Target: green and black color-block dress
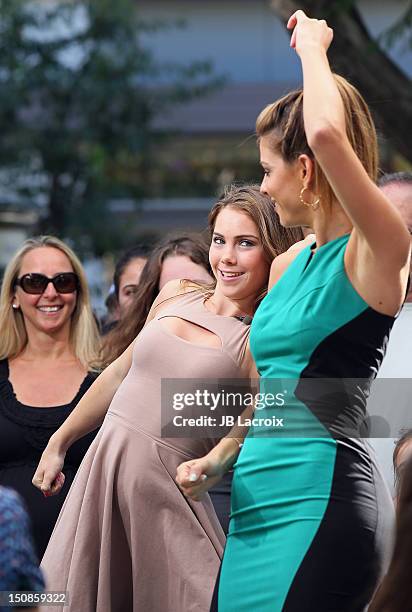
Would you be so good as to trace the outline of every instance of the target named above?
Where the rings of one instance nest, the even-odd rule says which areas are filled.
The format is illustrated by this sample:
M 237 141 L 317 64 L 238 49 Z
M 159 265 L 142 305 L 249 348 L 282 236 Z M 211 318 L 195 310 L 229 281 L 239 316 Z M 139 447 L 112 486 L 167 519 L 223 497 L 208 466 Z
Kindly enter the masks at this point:
M 365 608 L 387 563 L 390 552 L 393 521 L 393 505 L 387 488 L 363 437 L 368 388 L 380 365 L 394 318 L 375 311 L 355 291 L 345 272 L 344 256 L 349 234 L 320 246 L 314 254 L 313 246 L 302 250 L 261 304 L 253 320 L 251 331 L 251 347 L 261 378 L 261 392 L 271 400 L 254 414 L 262 423 L 251 428 L 234 469 L 231 519 L 228 539 L 212 607 L 220 612 L 255 610 L 259 612 L 357 612 Z

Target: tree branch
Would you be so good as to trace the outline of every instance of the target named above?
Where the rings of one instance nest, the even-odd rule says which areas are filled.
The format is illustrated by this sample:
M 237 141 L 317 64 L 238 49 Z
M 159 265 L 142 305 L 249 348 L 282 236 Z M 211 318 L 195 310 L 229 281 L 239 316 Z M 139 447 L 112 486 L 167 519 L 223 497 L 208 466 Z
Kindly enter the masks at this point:
M 347 78 L 359 89 L 367 101 L 374 115 L 379 130 L 390 145 L 412 163 L 412 142 L 408 135 L 412 133 L 412 82 L 408 77 L 385 53 L 371 37 L 353 0 L 344 0 L 332 3 L 328 0 L 272 0 L 271 5 L 280 18 L 286 22 L 289 16 L 298 9 L 303 9 L 310 17 L 325 18 L 334 30 L 334 40 L 329 52 L 329 56 L 333 69 Z

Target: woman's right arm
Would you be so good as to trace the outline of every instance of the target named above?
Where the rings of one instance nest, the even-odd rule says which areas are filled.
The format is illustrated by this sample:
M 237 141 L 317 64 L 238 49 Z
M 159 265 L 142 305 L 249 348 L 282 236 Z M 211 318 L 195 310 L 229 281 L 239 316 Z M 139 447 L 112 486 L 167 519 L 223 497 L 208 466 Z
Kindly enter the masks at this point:
M 40 489 L 47 496 L 56 494 L 60 491 L 64 483 L 64 476 L 62 472 L 66 452 L 75 441 L 99 427 L 102 423 L 112 400 L 118 388 L 127 374 L 131 366 L 135 339 L 124 352 L 111 364 L 103 371 L 85 394 L 72 412 L 56 432 L 52 435 L 44 452 L 32 480 L 33 485 Z M 167 300 L 185 292 L 180 281 L 170 281 L 163 288 L 155 300 L 147 317 L 145 325 L 151 321 L 162 306 Z
M 63 485 L 65 476 L 61 473 L 64 463 L 64 459 L 67 451 L 75 441 L 99 427 L 103 421 L 112 400 L 118 388 L 130 369 L 133 349 L 135 341 L 133 341 L 123 354 L 105 369 L 91 386 L 59 429 L 52 435 L 42 456 L 32 481 L 34 485 L 47 495 L 58 493 Z
M 66 452 L 71 445 L 80 438 L 99 427 L 102 423 L 112 400 L 118 388 L 126 376 L 131 366 L 132 360 L 132 354 L 135 342 L 134 340 L 123 353 L 101 373 L 88 390 L 62 425 L 52 436 L 50 440 L 55 439 L 58 443 L 60 449 Z

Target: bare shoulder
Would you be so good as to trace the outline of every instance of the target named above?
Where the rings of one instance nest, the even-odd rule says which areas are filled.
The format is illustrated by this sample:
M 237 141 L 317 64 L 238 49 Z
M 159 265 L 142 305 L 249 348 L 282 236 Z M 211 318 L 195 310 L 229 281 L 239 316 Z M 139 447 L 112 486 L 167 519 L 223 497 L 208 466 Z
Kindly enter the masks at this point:
M 163 307 L 167 305 L 172 299 L 195 290 L 199 288 L 197 284 L 185 280 L 175 279 L 165 284 L 154 301 L 150 310 L 147 320 L 148 323 L 159 311 Z
M 268 287 L 269 290 L 276 284 L 285 271 L 298 255 L 304 249 L 315 242 L 315 236 L 310 233 L 305 239 L 294 244 L 285 252 L 277 256 L 273 261 L 271 265 Z
M 316 240 L 316 238 L 315 234 L 311 233 L 306 236 L 303 240 L 297 242 L 290 247 L 286 253 L 294 252 L 298 253 L 302 250 L 308 246 L 313 244 Z
M 154 305 L 163 301 L 185 293 L 187 290 L 187 282 L 179 279 L 175 279 L 166 283 L 159 293 L 154 302 Z
M 300 252 L 301 251 L 295 250 L 291 251 L 288 251 L 277 256 L 272 262 L 270 272 L 268 286 L 269 291 L 278 281 L 285 271 Z

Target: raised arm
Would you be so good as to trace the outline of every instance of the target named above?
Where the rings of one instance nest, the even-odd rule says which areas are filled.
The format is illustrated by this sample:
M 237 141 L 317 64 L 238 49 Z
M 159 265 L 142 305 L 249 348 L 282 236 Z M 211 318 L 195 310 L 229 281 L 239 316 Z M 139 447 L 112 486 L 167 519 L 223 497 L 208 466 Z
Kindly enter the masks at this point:
M 299 55 L 302 65 L 304 86 L 303 109 L 305 130 L 308 143 L 341 205 L 355 228 L 351 241 L 356 262 L 366 273 L 355 279 L 360 285 L 359 290 L 367 282 L 375 282 L 370 276 L 379 273 L 384 282 L 393 282 L 392 293 L 398 291 L 401 302 L 406 284 L 410 243 L 410 236 L 399 214 L 371 179 L 348 140 L 347 130 L 354 127 L 346 125 L 353 119 L 345 116 L 345 108 L 334 76 L 331 71 L 327 57 L 327 51 L 334 35 L 324 20 L 309 19 L 303 11 L 296 11 L 289 20 L 288 28 L 292 30 L 291 45 Z M 368 111 L 360 100 L 359 113 L 368 116 Z

